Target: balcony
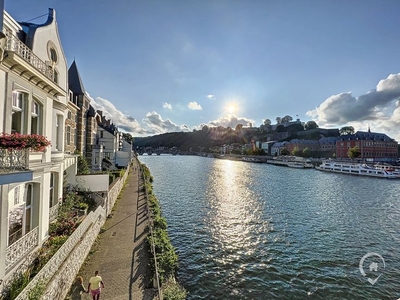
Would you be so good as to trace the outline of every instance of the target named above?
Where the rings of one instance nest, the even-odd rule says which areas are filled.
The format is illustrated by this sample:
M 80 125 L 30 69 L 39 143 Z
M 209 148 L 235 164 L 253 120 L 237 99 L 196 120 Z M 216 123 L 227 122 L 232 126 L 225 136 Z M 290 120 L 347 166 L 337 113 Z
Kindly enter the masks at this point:
M 34 54 L 30 48 L 29 48 L 17 37 L 8 29 L 4 27 L 4 31 L 6 38 L 6 44 L 3 64 L 5 65 L 22 77 L 31 82 L 55 96 L 61 95 L 62 96 L 66 96 L 66 91 L 59 86 L 55 79 L 53 68 Z
M 31 181 L 33 178 L 33 172 L 29 168 L 29 149 L 20 149 L 0 148 L 0 185 L 18 182 Z
M 11 245 L 6 249 L 6 265 L 5 267 L 7 271 L 16 263 L 33 250 L 38 244 L 38 226 L 19 239 Z

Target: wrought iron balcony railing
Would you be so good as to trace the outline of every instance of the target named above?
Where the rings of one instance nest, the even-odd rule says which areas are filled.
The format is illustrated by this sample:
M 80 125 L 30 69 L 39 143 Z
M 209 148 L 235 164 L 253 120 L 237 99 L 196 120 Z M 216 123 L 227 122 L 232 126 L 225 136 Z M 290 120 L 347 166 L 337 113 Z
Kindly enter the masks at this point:
M 38 245 L 38 227 L 36 227 L 12 244 L 6 250 L 6 271 L 14 265 L 18 261 L 22 258 L 32 250 Z
M 6 28 L 4 28 L 5 33 L 7 41 L 6 42 L 6 50 L 15 52 L 19 56 L 29 63 L 48 78 L 54 82 L 54 73 L 52 67 L 48 65 L 42 60 L 32 52 L 32 50 L 25 45 L 19 38 L 12 34 L 12 31 Z
M 29 169 L 29 149 L 20 149 L 4 148 L 0 148 L 0 173 L 9 173 L 25 171 Z

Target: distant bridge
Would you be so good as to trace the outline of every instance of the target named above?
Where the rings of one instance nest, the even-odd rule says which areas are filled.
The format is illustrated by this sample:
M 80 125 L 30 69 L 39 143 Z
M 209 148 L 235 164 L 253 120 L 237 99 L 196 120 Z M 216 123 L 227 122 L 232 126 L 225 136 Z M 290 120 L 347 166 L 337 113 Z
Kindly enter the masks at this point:
M 136 152 L 140 155 L 144 155 L 142 154 L 147 153 L 148 155 L 152 155 L 154 154 L 158 155 L 165 154 L 170 154 L 174 155 L 181 154 L 179 150 L 175 147 L 170 148 L 164 147 L 152 148 L 154 147 L 147 147 L 145 148 L 141 148 Z

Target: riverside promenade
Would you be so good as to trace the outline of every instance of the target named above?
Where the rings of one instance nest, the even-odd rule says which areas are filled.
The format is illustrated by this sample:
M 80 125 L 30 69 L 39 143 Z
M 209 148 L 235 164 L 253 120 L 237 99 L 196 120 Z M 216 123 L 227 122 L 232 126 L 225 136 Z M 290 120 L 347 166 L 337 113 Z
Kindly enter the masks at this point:
M 115 205 L 111 217 L 106 222 L 83 265 L 78 275 L 83 276 L 85 288 L 87 288 L 88 281 L 97 269 L 102 278 L 105 286 L 102 290 L 100 299 L 105 300 L 149 300 L 156 299 L 157 292 L 152 287 L 152 281 L 150 271 L 148 265 L 148 251 L 146 245 L 146 238 L 148 234 L 148 216 L 146 207 L 146 196 L 143 188 L 144 184 L 142 175 L 136 159 L 124 187 Z M 81 299 L 91 299 L 91 296 L 84 294 Z

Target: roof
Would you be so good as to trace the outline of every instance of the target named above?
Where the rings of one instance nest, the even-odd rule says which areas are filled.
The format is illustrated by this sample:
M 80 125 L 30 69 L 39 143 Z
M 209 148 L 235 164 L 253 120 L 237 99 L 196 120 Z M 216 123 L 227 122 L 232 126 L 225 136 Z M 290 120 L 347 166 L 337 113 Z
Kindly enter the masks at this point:
M 74 94 L 81 95 L 85 95 L 85 89 L 82 82 L 77 66 L 75 60 L 74 60 L 68 71 L 68 74 L 69 88 Z
M 21 26 L 24 32 L 26 33 L 26 37 L 25 44 L 31 49 L 33 48 L 34 36 L 37 29 L 37 28 L 46 26 L 50 24 L 55 21 L 56 17 L 55 10 L 51 8 L 49 8 L 49 10 L 46 22 L 42 24 L 36 24 L 28 22 L 18 22 Z
M 343 135 L 338 138 L 338 140 L 343 140 L 341 141 L 348 140 L 368 140 L 387 141 L 393 141 L 395 140 L 389 137 L 385 134 L 381 133 L 376 133 L 368 131 L 369 132 L 357 131 L 355 134 Z

